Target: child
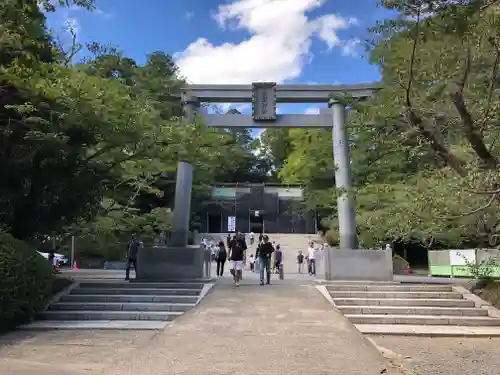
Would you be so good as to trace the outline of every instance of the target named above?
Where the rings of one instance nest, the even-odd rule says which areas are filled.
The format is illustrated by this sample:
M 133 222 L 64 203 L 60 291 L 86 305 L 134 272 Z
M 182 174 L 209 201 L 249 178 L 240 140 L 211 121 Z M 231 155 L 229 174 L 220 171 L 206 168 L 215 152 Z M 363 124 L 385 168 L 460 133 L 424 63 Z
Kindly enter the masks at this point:
M 249 259 L 250 269 L 253 273 L 254 272 L 255 264 L 255 258 L 253 254 L 250 254 Z
M 297 261 L 298 269 L 298 273 L 301 274 L 303 273 L 303 269 L 304 259 L 305 258 L 301 250 L 300 252 L 300 249 L 297 255 Z

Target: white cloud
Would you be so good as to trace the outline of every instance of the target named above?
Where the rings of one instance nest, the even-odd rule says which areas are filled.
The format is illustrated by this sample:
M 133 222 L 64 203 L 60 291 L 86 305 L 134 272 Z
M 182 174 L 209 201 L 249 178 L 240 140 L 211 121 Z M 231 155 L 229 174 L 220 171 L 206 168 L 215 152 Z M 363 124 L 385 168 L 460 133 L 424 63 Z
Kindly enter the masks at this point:
M 320 108 L 316 107 L 310 107 L 306 109 L 304 113 L 307 114 L 312 115 L 316 115 L 320 113 Z
M 361 42 L 359 39 L 355 38 L 348 41 L 341 47 L 341 54 L 344 56 L 350 56 L 355 57 L 359 56 L 359 53 Z
M 71 35 L 75 34 L 77 36 L 81 33 L 82 29 L 81 24 L 76 16 L 83 11 L 84 12 L 88 12 L 84 8 L 74 5 L 68 8 L 64 8 L 61 13 L 62 21 L 62 27 L 64 31 Z M 95 8 L 91 14 L 93 14 L 106 20 L 109 20 L 114 17 L 114 13 L 106 11 L 100 8 Z
M 104 11 L 103 9 L 99 8 L 95 8 L 93 12 L 95 14 L 107 20 L 108 20 L 114 17 L 114 14 L 110 12 Z
M 342 46 L 344 43 L 348 43 L 349 41 L 342 43 L 337 34 L 337 30 L 341 29 L 345 29 L 353 25 L 357 25 L 358 23 L 357 19 L 353 18 L 346 19 L 337 15 L 332 14 L 328 14 L 320 17 L 312 22 L 314 30 L 318 33 L 320 38 L 325 41 L 329 49 L 331 49 L 338 46 Z
M 194 12 L 190 11 L 189 11 L 184 14 L 184 18 L 185 18 L 187 22 L 189 22 L 193 19 L 195 15 Z
M 299 77 L 303 67 L 312 57 L 310 50 L 312 38 L 317 37 L 325 42 L 329 49 L 344 47 L 349 41 L 342 41 L 337 34 L 338 30 L 347 29 L 358 22 L 352 18 L 344 18 L 338 15 L 328 14 L 312 20 L 307 17 L 306 13 L 322 6 L 326 0 L 236 0 L 229 4 L 219 6 L 214 18 L 221 27 L 228 27 L 248 31 L 252 36 L 238 44 L 230 43 L 215 45 L 205 38 L 199 38 L 188 46 L 185 50 L 174 55 L 181 72 L 190 82 L 200 84 L 220 83 L 233 84 L 260 81 L 272 81 L 281 82 Z
M 63 27 L 65 31 L 72 35 L 75 34 L 77 37 L 81 30 L 80 24 L 77 19 L 68 15 L 66 15 L 63 21 L 64 25 Z

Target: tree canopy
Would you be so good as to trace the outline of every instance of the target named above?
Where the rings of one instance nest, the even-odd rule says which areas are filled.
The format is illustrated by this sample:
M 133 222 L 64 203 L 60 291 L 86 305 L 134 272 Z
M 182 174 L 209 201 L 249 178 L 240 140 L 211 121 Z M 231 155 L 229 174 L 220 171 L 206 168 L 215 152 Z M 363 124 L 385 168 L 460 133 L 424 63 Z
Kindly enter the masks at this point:
M 382 241 L 403 241 L 416 242 L 428 247 L 453 246 L 489 246 L 499 244 L 500 224 L 497 213 L 500 194 L 499 155 L 499 113 L 500 10 L 498 1 L 456 1 L 392 0 L 380 2 L 382 7 L 397 11 L 398 16 L 380 22 L 370 30 L 372 37 L 366 43 L 371 63 L 380 66 L 382 88 L 368 101 L 360 103 L 346 96 L 338 97 L 351 107 L 349 127 L 354 188 L 351 193 L 357 196 L 358 228 L 363 246 L 376 246 Z M 331 241 L 336 242 L 335 192 L 330 132 L 326 130 L 294 130 L 279 133 L 279 137 L 287 136 L 287 141 L 276 146 L 272 141 L 278 137 L 272 134 L 266 145 L 276 156 L 280 179 L 285 182 L 300 182 L 306 186 L 309 207 L 330 208 Z
M 95 41 L 81 47 L 74 37 L 71 45 L 62 45 L 46 26 L 44 13 L 75 5 L 93 11 L 94 0 L 4 0 L 0 5 L 0 92 L 0 229 L 21 240 L 33 240 L 69 233 L 103 242 L 131 232 L 155 233 L 169 228 L 177 161 L 186 161 L 194 164 L 194 206 L 203 205 L 213 182 L 250 182 L 277 181 L 303 184 L 306 198 L 302 209 L 321 211 L 328 215 L 329 239 L 333 244 L 337 239 L 335 173 L 330 130 L 292 129 L 268 129 L 255 140 L 249 130 L 206 128 L 199 120 L 187 125 L 181 120 L 180 89 L 185 83 L 169 53 L 152 50 L 141 65 L 118 48 Z M 381 88 L 368 101 L 360 103 L 347 96 L 337 97 L 350 107 L 349 128 L 354 188 L 348 193 L 356 195 L 361 245 L 372 247 L 383 241 L 407 241 L 430 247 L 492 246 L 500 242 L 500 222 L 497 214 L 500 191 L 499 159 L 500 155 L 500 74 L 500 0 L 383 0 L 380 5 L 397 13 L 396 17 L 376 23 L 366 44 L 370 62 L 380 68 Z
M 80 47 L 73 38 L 73 46 L 62 46 L 46 27 L 44 12 L 55 12 L 59 7 L 80 6 L 92 11 L 94 7 L 93 0 L 24 1 L 20 0 L 5 0 L 0 6 L 0 164 L 0 229 L 22 240 L 32 240 L 62 233 L 93 234 L 99 233 L 109 235 L 139 230 L 149 232 L 168 230 L 177 161 L 186 161 L 194 165 L 194 198 L 206 195 L 212 182 L 231 179 L 256 180 L 266 178 L 267 172 L 250 150 L 252 140 L 249 134 L 209 128 L 200 123 L 184 124 L 181 118 L 180 89 L 184 83 L 172 58 L 164 51 L 152 51 L 143 65 L 124 55 L 117 47 L 101 45 L 98 41 Z M 86 56 L 82 59 L 76 59 L 78 51 Z

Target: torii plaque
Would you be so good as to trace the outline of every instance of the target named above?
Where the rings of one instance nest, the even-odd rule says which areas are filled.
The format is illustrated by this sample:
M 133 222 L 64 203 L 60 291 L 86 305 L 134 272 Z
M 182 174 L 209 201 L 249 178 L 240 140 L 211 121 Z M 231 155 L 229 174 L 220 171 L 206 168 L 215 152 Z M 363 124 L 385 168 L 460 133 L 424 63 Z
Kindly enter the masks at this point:
M 252 84 L 252 114 L 253 120 L 258 122 L 262 121 L 266 122 L 271 121 L 276 121 L 276 82 L 259 82 Z

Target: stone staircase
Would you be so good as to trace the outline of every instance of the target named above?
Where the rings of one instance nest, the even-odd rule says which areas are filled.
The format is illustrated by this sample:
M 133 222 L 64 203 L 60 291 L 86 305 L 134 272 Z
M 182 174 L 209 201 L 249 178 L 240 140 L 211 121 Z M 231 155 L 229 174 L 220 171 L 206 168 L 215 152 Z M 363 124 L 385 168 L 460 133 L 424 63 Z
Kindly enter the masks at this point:
M 206 292 L 207 288 L 203 282 L 196 281 L 190 282 L 173 282 L 151 283 L 128 282 L 113 280 L 83 280 L 67 294 L 62 295 L 58 301 L 52 303 L 47 310 L 39 315 L 38 320 L 23 328 L 36 329 L 66 328 L 71 329 L 164 329 L 168 323 L 196 305 Z
M 457 291 L 450 285 L 430 285 L 402 284 L 394 282 L 346 282 L 331 282 L 325 286 L 337 309 L 357 327 L 362 333 L 383 334 L 402 334 L 409 335 L 413 334 L 432 335 L 464 335 L 471 334 L 500 335 L 500 316 L 490 316 L 488 309 L 477 307 L 474 300 L 465 299 L 463 294 Z

